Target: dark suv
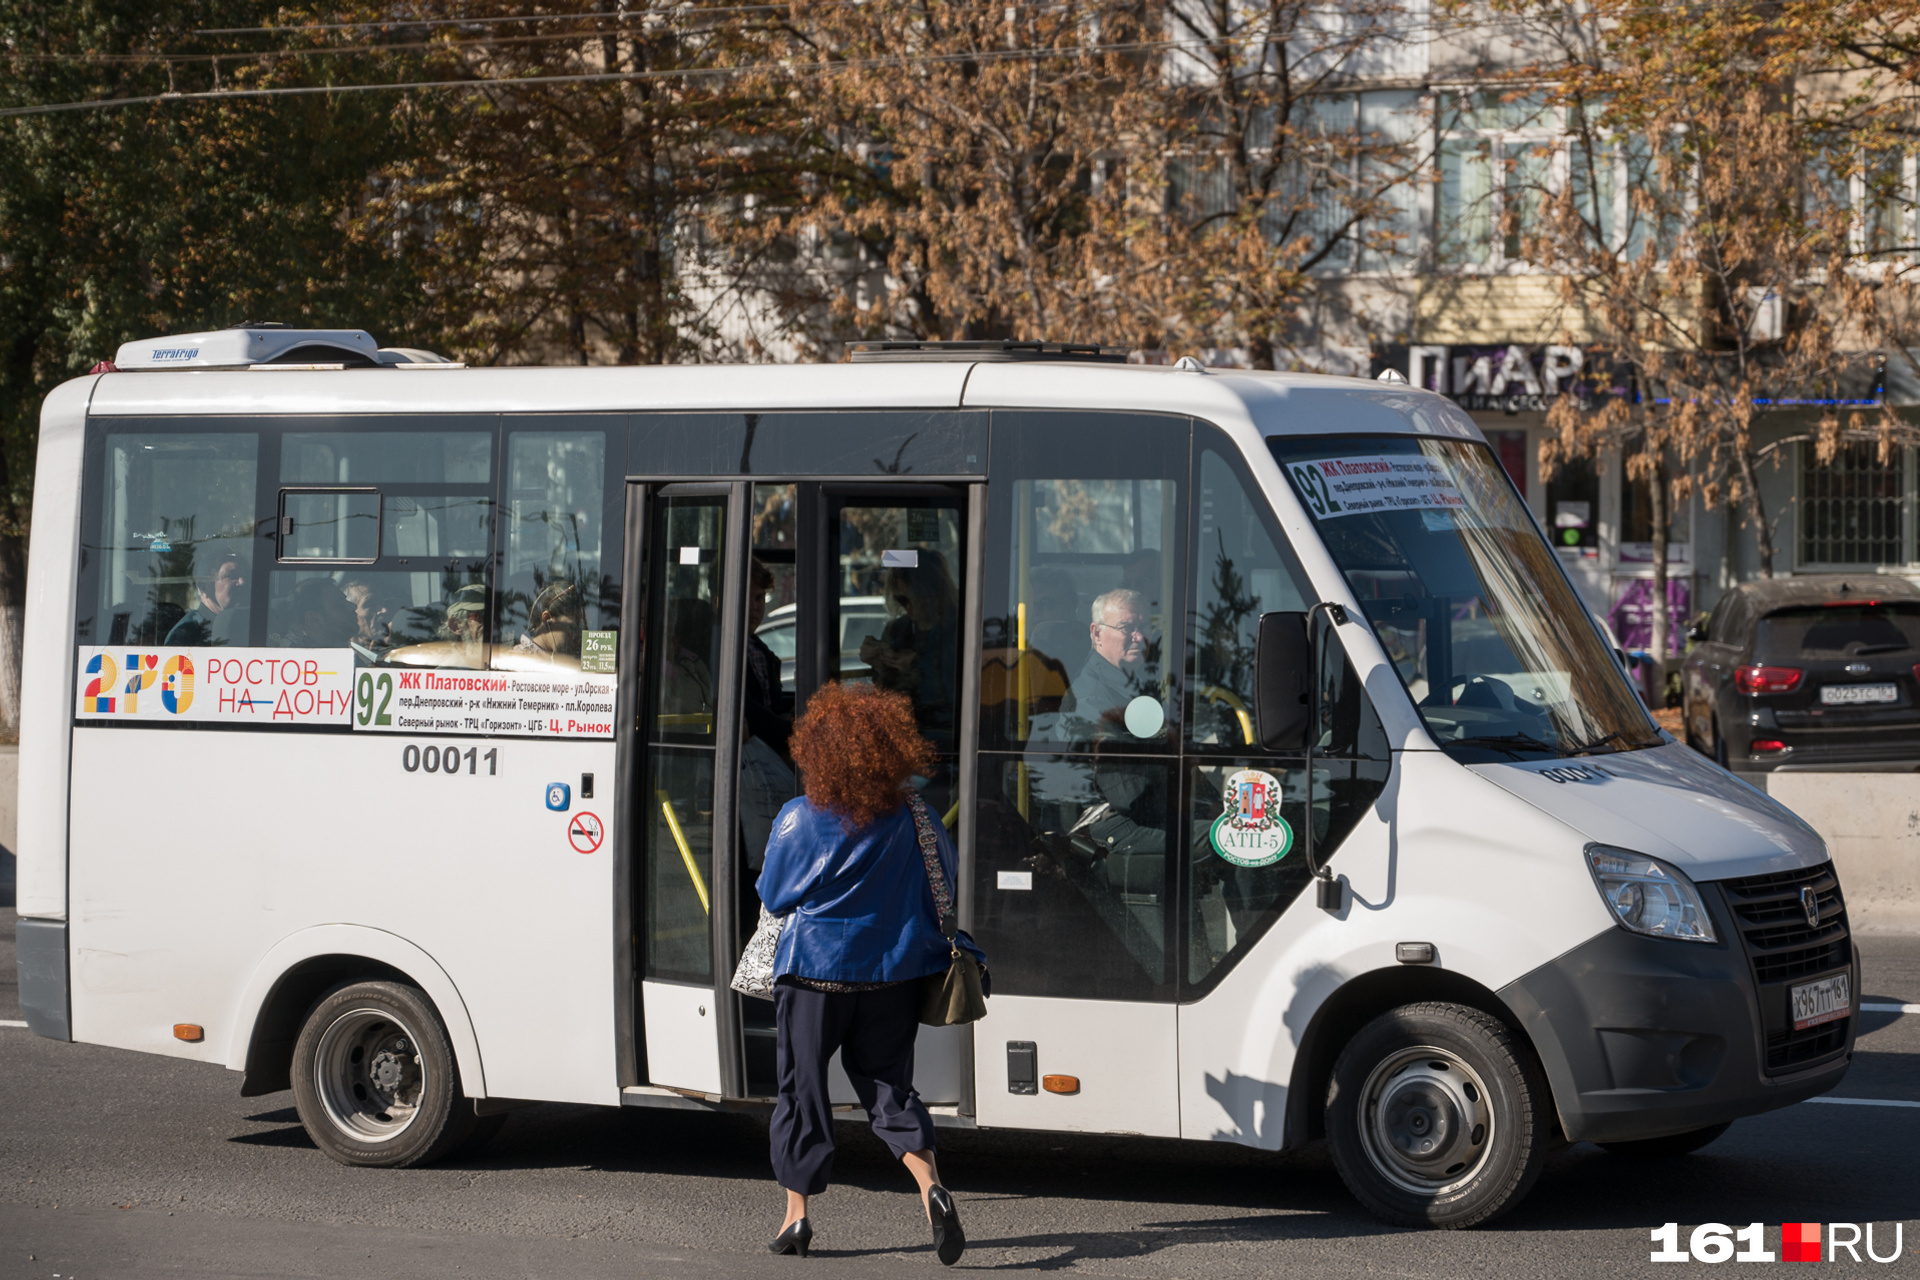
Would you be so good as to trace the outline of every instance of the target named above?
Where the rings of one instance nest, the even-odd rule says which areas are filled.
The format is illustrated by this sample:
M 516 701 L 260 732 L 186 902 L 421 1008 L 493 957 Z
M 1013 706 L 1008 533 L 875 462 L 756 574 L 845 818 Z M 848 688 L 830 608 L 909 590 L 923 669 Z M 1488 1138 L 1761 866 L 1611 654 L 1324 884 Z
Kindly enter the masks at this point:
M 1705 627 L 1695 626 L 1690 638 L 1698 642 L 1684 661 L 1684 725 L 1689 743 L 1728 768 L 1759 771 L 1815 769 L 1868 770 L 1920 768 L 1920 590 L 1902 579 L 1862 572 L 1856 575 L 1810 575 L 1750 582 L 1726 593 Z

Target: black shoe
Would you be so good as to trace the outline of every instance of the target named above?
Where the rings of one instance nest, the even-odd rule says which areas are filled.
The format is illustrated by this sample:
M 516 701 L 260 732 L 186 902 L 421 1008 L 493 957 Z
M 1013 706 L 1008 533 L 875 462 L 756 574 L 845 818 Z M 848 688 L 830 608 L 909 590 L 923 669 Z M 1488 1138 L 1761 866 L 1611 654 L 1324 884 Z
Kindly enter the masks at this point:
M 965 1247 L 965 1236 L 960 1224 L 955 1204 L 949 1192 L 943 1186 L 936 1184 L 930 1188 L 927 1199 L 930 1223 L 937 1256 L 943 1265 L 952 1266 L 962 1257 Z
M 813 1233 L 808 1218 L 802 1218 L 783 1230 L 768 1246 L 772 1253 L 778 1255 L 797 1254 L 802 1257 L 806 1257 Z

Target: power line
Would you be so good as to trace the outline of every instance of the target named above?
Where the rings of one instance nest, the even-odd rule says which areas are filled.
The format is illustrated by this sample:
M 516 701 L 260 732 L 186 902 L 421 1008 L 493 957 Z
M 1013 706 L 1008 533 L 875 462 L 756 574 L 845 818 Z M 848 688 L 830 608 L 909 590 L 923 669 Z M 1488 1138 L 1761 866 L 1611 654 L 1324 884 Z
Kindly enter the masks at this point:
M 1097 43 L 1059 47 L 1023 47 L 843 60 L 827 63 L 786 61 L 745 65 L 621 72 L 568 73 L 517 77 L 478 77 L 357 84 L 333 84 L 168 92 L 82 101 L 0 108 L 0 118 L 107 109 L 165 102 L 201 102 L 214 99 L 267 98 L 428 89 L 474 90 L 498 86 L 614 83 L 744 75 L 758 73 L 819 74 L 835 70 L 874 70 L 922 65 L 1077 57 L 1089 53 L 1143 53 L 1159 51 L 1204 51 L 1224 45 L 1270 42 L 1270 36 L 1263 34 Z M 360 49 L 258 51 L 248 54 L 152 54 L 150 59 L 164 63 L 256 59 L 312 52 L 381 52 L 407 46 L 368 46 Z M 1430 40 L 1436 32 L 1513 25 L 1511 17 L 1424 23 L 1401 31 L 1423 32 Z M 766 11 L 789 8 L 785 5 L 752 5 L 682 11 L 694 13 Z M 226 28 L 206 34 L 325 29 L 326 28 Z M 1381 38 L 1382 32 L 1369 29 L 1348 37 L 1358 46 Z M 1679 10 L 1723 8 L 1729 5 L 1686 3 L 1658 7 Z M 402 25 L 398 24 L 330 24 L 332 28 Z M 825 0 L 830 4 L 856 3 L 861 0 Z M 444 24 L 466 20 L 424 20 Z M 1569 18 L 1593 16 L 1590 11 Z M 584 15 L 547 15 L 577 18 Z
M 349 55 L 449 51 L 467 49 L 587 41 L 633 34 L 619 30 L 557 34 L 478 37 L 466 40 L 425 41 L 371 45 L 345 45 L 241 51 L 145 51 L 123 54 L 15 54 L 16 61 L 100 65 L 151 65 L 157 63 L 190 65 L 204 62 L 249 63 L 340 54 Z M 712 28 L 677 28 L 666 35 L 709 34 Z M 731 30 L 742 30 L 737 24 Z
M 270 34 L 338 30 L 382 30 L 399 27 L 479 26 L 496 24 L 594 20 L 612 18 L 636 21 L 673 14 L 718 14 L 783 11 L 791 8 L 791 4 L 752 4 L 748 5 L 683 7 L 663 13 L 659 11 L 637 13 L 629 10 L 597 11 L 583 13 L 429 19 L 393 19 L 366 22 L 196 29 L 196 35 Z M 860 3 L 860 0 L 824 0 L 828 4 Z
M 285 47 L 256 50 L 152 50 L 121 54 L 81 53 L 15 53 L 11 61 L 108 65 L 131 64 L 258 61 L 339 54 L 382 54 L 576 41 L 623 34 L 623 31 L 600 31 L 476 38 L 472 40 L 324 46 L 308 48 Z M 1512 25 L 1511 18 L 1496 16 L 1393 25 L 1388 31 L 1382 23 L 1351 35 L 1408 45 L 1441 33 Z M 1247 35 L 1196 36 L 1156 42 L 1167 47 L 1199 47 L 1272 42 L 1272 36 L 1265 32 Z M 683 11 L 689 16 L 718 13 L 775 11 L 789 7 L 784 5 L 755 5 Z M 1120 48 L 1110 43 L 1052 49 L 1061 55 Z M 671 29 L 668 34 L 711 34 L 713 28 L 685 27 Z M 865 0 L 825 0 L 819 7 L 862 4 Z M 245 28 L 232 31 L 291 31 L 323 29 L 313 28 Z M 1313 32 L 1337 43 L 1336 33 Z
M 159 93 L 118 98 L 0 109 L 0 118 L 101 109 L 166 102 L 205 101 L 215 99 L 288 97 L 326 94 L 425 89 L 477 89 L 498 86 L 611 83 L 753 74 L 757 72 L 816 73 L 837 69 L 880 69 L 910 65 L 1069 57 L 1085 52 L 1140 52 L 1169 47 L 1176 42 L 1160 41 L 1085 45 L 1064 49 L 1014 49 L 840 61 L 829 65 L 781 63 L 750 64 L 738 67 L 685 68 L 624 72 L 575 73 L 540 76 L 456 79 L 365 84 L 294 86 Z
M 241 50 L 144 51 L 127 54 L 50 54 L 16 53 L 0 60 L 107 64 L 122 63 L 288 58 L 342 54 L 373 54 L 467 47 L 474 45 L 558 43 L 608 35 L 664 17 L 691 18 L 719 15 L 786 12 L 791 4 L 756 4 L 691 8 L 642 13 L 602 11 L 588 13 L 482 18 L 432 19 L 262 27 L 197 29 L 195 35 L 317 32 L 335 30 L 384 30 L 396 27 L 450 26 L 620 19 L 621 29 L 522 35 L 433 43 L 419 42 Z M 1551 22 L 1589 23 L 1609 16 L 1589 9 L 1558 15 L 1493 14 L 1422 20 L 1390 24 L 1400 43 L 1414 43 L 1446 33 L 1496 28 L 1530 29 Z M 1635 12 L 1703 12 L 1748 7 L 1748 0 L 1683 0 L 1679 3 L 1640 5 Z M 1241 43 L 1266 42 L 1269 34 L 1225 35 L 1171 41 L 1176 44 Z M 867 0 L 815 0 L 810 9 L 861 6 Z M 1350 9 L 1302 9 L 1303 14 L 1321 13 L 1341 18 L 1352 17 Z M 712 28 L 679 27 L 667 31 L 706 33 Z M 1385 26 L 1386 14 L 1375 14 L 1376 26 Z
M 364 84 L 343 84 L 172 92 L 65 103 L 0 108 L 0 118 L 103 109 L 168 102 L 186 102 L 241 98 L 264 98 L 421 89 L 471 90 L 499 86 L 612 83 L 743 75 L 758 73 L 815 74 L 838 70 L 878 70 L 908 66 L 1072 58 L 1088 53 L 1140 53 L 1182 48 L 1205 49 L 1233 41 L 1195 39 L 1111 42 L 1055 47 L 1025 47 L 859 59 L 844 59 L 825 64 L 781 62 L 699 68 L 679 68 L 624 72 L 574 73 L 519 77 L 485 77 Z

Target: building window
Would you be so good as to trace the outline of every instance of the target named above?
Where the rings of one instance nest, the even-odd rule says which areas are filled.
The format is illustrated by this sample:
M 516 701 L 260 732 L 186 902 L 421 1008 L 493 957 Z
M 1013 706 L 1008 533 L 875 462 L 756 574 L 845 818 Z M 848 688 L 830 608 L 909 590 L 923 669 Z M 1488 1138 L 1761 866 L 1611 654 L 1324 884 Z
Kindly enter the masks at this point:
M 1637 259 L 1652 239 L 1662 258 L 1679 228 L 1671 201 L 1663 199 L 1659 160 L 1649 139 L 1595 127 L 1591 118 L 1551 103 L 1545 93 L 1455 90 L 1438 93 L 1438 188 L 1434 210 L 1438 265 L 1458 270 L 1507 270 L 1527 266 L 1526 240 L 1540 228 L 1546 202 L 1556 193 L 1569 190 L 1588 239 Z M 1655 198 L 1650 206 L 1641 206 L 1630 195 L 1641 190 Z
M 1902 564 L 1908 561 L 1905 501 L 1909 455 L 1899 450 L 1883 465 L 1875 445 L 1854 445 L 1841 449 L 1829 464 L 1820 466 L 1811 447 L 1801 447 L 1798 560 L 1801 567 Z
M 1246 129 L 1254 189 L 1236 193 L 1230 167 L 1220 152 L 1189 152 L 1170 157 L 1167 169 L 1167 206 L 1192 219 L 1221 219 L 1233 214 L 1241 200 L 1256 208 L 1267 239 L 1293 248 L 1312 275 L 1410 271 L 1419 256 L 1419 174 L 1423 165 L 1421 141 L 1430 126 L 1427 106 L 1418 90 L 1387 90 L 1313 95 L 1296 109 L 1280 166 L 1263 169 L 1261 157 L 1272 157 L 1276 145 L 1274 117 L 1256 114 Z M 1355 211 L 1363 207 L 1372 215 L 1350 224 Z M 1234 140 L 1220 136 L 1217 144 L 1226 149 Z
M 1544 95 L 1477 91 L 1442 95 L 1437 232 L 1440 262 L 1453 267 L 1501 268 L 1521 261 L 1521 244 L 1546 192 L 1558 188 L 1563 168 L 1563 111 L 1546 103 Z

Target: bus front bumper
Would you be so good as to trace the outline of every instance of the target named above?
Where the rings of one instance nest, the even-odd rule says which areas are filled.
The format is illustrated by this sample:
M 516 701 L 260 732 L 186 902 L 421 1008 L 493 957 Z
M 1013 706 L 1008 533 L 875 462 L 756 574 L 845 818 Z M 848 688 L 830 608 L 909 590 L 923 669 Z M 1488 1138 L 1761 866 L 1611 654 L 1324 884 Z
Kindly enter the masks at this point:
M 1510 984 L 1499 992 L 1533 1042 L 1549 1079 L 1565 1136 L 1569 1141 L 1617 1142 L 1679 1134 L 1798 1103 L 1836 1087 L 1851 1063 L 1859 996 L 1857 958 L 1851 967 L 1855 1012 L 1835 1034 L 1836 1049 L 1815 1061 L 1767 1070 L 1767 1030 L 1779 1017 L 1762 1017 L 1761 998 L 1785 1004 L 1784 987 L 1759 987 L 1717 887 L 1704 886 L 1721 940 L 1711 944 L 1651 938 L 1614 927 Z

